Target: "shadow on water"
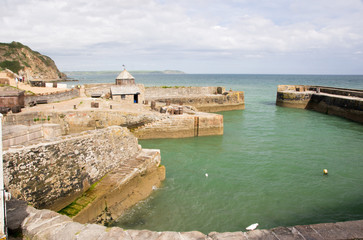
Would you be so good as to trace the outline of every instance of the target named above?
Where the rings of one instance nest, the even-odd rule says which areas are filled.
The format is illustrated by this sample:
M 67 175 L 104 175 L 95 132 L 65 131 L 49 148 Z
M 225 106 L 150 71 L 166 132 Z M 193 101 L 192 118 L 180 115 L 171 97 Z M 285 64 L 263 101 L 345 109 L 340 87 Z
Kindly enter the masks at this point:
M 261 102 L 261 104 L 269 106 L 276 106 L 276 101 L 265 101 Z

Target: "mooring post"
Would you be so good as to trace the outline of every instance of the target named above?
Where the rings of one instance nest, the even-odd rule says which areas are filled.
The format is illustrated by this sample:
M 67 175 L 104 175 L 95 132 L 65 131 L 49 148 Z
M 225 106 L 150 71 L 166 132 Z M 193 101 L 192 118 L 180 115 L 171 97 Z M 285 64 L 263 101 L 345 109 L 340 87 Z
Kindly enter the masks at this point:
M 156 107 L 156 102 L 155 101 L 151 101 L 151 108 L 153 111 Z

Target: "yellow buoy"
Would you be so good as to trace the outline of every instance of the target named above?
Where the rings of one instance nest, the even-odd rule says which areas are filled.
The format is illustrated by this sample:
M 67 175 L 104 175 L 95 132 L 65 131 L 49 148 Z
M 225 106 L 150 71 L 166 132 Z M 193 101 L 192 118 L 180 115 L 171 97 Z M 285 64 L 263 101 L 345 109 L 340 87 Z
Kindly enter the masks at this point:
M 324 175 L 327 175 L 328 174 L 328 170 L 326 169 L 323 170 Z

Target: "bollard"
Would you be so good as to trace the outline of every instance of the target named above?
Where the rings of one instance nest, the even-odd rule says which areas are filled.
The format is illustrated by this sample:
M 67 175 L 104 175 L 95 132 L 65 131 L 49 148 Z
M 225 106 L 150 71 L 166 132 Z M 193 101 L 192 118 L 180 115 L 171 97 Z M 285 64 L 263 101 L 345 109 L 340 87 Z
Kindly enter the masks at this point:
M 91 108 L 99 108 L 99 103 L 97 102 L 91 102 Z
M 12 113 L 17 113 L 21 112 L 21 107 L 19 106 L 13 106 L 11 109 Z
M 112 105 L 110 105 L 110 109 L 112 109 Z
M 151 101 L 151 109 L 154 110 L 156 106 L 156 102 L 155 101 Z

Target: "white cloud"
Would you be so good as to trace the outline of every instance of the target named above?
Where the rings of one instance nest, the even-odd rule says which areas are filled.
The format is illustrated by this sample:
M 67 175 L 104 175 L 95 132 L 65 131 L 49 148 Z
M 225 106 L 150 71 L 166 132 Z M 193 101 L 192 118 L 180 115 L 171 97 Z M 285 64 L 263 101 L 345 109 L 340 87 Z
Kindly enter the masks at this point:
M 258 56 L 253 58 L 262 59 L 266 56 L 271 55 L 319 52 L 328 55 L 335 51 L 358 52 L 363 46 L 363 2 L 358 0 L 334 1 L 320 0 L 294 1 L 284 0 L 270 1 L 266 0 L 258 1 L 249 0 L 239 1 L 207 1 L 203 0 L 169 1 L 148 0 L 126 1 L 107 0 L 103 1 L 89 0 L 0 0 L 0 23 L 2 27 L 0 38 L 2 42 L 19 41 L 41 52 L 49 53 L 63 60 L 68 56 L 85 60 L 82 56 L 105 58 L 111 61 L 120 56 L 146 63 L 146 58 L 167 65 L 171 58 L 196 59 L 214 59 L 223 58 L 238 59 L 247 56 Z

